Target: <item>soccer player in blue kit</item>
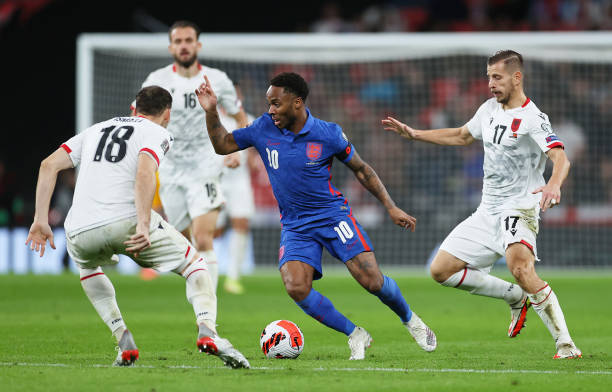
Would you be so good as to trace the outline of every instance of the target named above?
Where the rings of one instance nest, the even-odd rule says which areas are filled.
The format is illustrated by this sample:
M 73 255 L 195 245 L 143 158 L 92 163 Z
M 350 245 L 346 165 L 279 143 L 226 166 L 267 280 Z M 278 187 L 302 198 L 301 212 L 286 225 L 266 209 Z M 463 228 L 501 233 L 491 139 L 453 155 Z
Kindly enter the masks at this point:
M 352 170 L 359 181 L 384 205 L 395 224 L 414 231 L 417 220 L 396 206 L 375 171 L 361 159 L 339 125 L 315 118 L 305 104 L 309 91 L 306 81 L 298 74 L 286 72 L 273 77 L 266 94 L 269 110 L 249 126 L 228 133 L 221 123 L 217 110 L 217 98 L 206 75 L 205 81 L 196 91 L 200 104 L 206 113 L 206 126 L 216 153 L 224 155 L 254 146 L 263 160 L 281 213 L 281 237 L 279 255 L 279 268 L 287 293 L 305 313 L 327 326 L 347 335 L 352 360 L 363 360 L 372 338 L 364 328 L 358 327 L 336 309 L 329 299 L 312 288 L 312 281 L 322 277 L 321 257 L 324 246 L 333 257 L 343 261 L 351 274 L 361 285 L 395 312 L 422 349 L 429 352 L 435 350 L 437 343 L 435 334 L 409 307 L 394 280 L 382 274 L 377 264 L 372 244 L 366 233 L 354 217 L 347 201 L 331 183 L 331 168 L 334 156 Z

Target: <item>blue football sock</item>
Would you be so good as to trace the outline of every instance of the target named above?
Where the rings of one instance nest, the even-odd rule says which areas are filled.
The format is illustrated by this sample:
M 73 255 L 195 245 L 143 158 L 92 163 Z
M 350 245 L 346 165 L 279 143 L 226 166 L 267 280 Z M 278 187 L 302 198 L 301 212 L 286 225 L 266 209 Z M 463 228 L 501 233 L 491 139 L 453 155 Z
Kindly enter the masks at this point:
M 331 301 L 312 288 L 309 294 L 304 300 L 296 303 L 305 313 L 314 318 L 323 324 L 347 335 L 351 334 L 355 328 L 354 324 L 342 314 L 336 310 Z
M 396 282 L 391 277 L 384 276 L 384 282 L 380 291 L 374 294 L 385 304 L 398 315 L 403 322 L 408 322 L 412 316 L 412 312 L 409 306 L 406 302 Z

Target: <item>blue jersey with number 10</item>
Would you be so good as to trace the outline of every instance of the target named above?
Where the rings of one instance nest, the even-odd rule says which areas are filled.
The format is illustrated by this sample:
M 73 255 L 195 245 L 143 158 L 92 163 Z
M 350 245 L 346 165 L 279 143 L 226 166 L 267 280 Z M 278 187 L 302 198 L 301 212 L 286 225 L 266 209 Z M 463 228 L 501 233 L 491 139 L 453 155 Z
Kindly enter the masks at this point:
M 299 226 L 341 214 L 350 214 L 350 207 L 347 201 L 339 191 L 335 189 L 331 183 L 331 168 L 334 156 L 345 163 L 352 159 L 354 152 L 353 146 L 347 139 L 339 125 L 316 118 L 307 110 L 308 118 L 302 130 L 297 135 L 286 129 L 279 129 L 267 113 L 258 118 L 248 127 L 236 130 L 232 133 L 239 148 L 243 149 L 253 146 L 257 149 L 265 165 L 274 193 L 279 205 L 283 227 L 289 228 Z

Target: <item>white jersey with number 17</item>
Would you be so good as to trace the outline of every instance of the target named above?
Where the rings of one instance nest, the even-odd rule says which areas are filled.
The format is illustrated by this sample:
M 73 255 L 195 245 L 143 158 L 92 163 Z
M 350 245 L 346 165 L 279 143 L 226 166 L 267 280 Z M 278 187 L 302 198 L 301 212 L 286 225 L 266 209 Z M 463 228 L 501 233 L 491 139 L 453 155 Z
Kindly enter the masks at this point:
M 68 237 L 87 230 L 102 226 L 108 223 L 136 215 L 134 190 L 139 153 L 145 153 L 155 160 L 158 166 L 172 145 L 172 137 L 163 127 L 143 117 L 117 117 L 94 125 L 70 139 L 60 146 L 69 154 L 74 166 L 79 168 L 72 206 L 65 221 L 65 229 Z
M 473 137 L 483 141 L 484 151 L 484 174 L 481 206 L 493 214 L 509 209 L 534 209 L 541 198 L 541 194 L 532 194 L 532 191 L 545 184 L 543 174 L 547 157 L 545 153 L 552 148 L 563 147 L 563 143 L 554 133 L 547 115 L 541 112 L 529 98 L 521 107 L 504 110 L 494 97 L 482 104 L 474 116 L 466 125 Z

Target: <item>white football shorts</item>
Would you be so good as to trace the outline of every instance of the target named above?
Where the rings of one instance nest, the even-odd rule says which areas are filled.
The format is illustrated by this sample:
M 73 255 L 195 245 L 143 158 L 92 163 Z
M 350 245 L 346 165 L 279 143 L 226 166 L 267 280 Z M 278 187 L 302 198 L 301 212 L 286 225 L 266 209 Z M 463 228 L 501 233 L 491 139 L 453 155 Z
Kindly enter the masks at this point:
M 505 210 L 499 214 L 490 214 L 480 206 L 472 215 L 456 226 L 441 244 L 440 249 L 444 250 L 472 266 L 488 272 L 496 261 L 505 254 L 505 250 L 511 244 L 519 242 L 524 244 L 532 250 L 536 260 L 539 260 L 537 255 L 536 240 L 538 230 L 539 208 Z
M 226 214 L 231 218 L 245 218 L 250 219 L 254 214 L 255 208 L 253 192 L 249 175 L 248 169 L 242 165 L 234 169 L 226 168 L 221 178 L 221 187 L 223 195 L 225 199 L 225 205 L 221 214 Z
M 155 212 L 151 211 L 150 236 L 151 246 L 142 252 L 136 257 L 132 254 L 125 251 L 126 247 L 124 243 L 135 232 L 137 221 L 135 216 L 114 222 L 67 237 L 67 249 L 70 256 L 82 269 L 94 269 L 99 266 L 118 264 L 117 260 L 112 259 L 113 254 L 123 254 L 128 256 L 141 266 L 145 268 L 153 268 L 161 272 L 173 271 L 179 273 L 190 257 L 194 255 L 193 249 L 185 237 Z
M 200 180 L 194 179 L 180 183 L 164 183 L 162 178 L 160 178 L 160 184 L 159 193 L 163 208 L 169 222 L 178 230 L 182 232 L 187 228 L 196 217 L 203 215 L 220 207 L 225 201 L 218 176 Z

